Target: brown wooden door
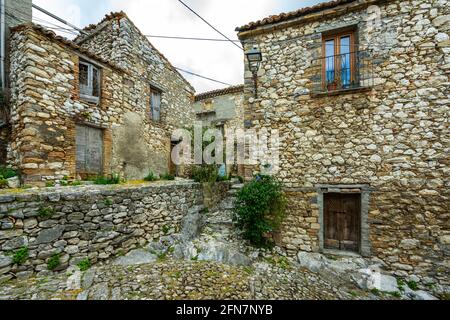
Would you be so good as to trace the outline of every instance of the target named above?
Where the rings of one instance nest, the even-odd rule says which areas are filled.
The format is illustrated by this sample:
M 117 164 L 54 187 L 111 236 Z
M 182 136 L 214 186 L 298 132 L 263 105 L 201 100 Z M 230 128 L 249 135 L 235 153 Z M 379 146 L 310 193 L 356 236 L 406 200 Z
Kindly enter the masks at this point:
M 324 240 L 326 249 L 336 249 L 346 251 L 350 251 L 359 252 L 360 242 L 360 210 L 361 196 L 358 194 L 325 194 L 324 221 Z
M 86 126 L 76 125 L 76 161 L 77 173 L 83 177 L 93 175 L 101 175 L 103 172 L 103 130 Z

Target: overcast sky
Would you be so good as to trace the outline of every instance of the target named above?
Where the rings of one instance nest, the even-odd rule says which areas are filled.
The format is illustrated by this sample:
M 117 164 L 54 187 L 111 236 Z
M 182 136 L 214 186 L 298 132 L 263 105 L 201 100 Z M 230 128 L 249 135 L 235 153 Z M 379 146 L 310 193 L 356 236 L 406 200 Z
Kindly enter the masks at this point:
M 81 27 L 99 22 L 106 13 L 124 10 L 145 35 L 159 35 L 212 38 L 221 38 L 218 34 L 190 12 L 176 0 L 37 0 L 33 0 L 34 3 L 63 18 L 75 25 Z M 228 42 L 208 42 L 160 39 L 150 39 L 151 43 L 163 53 L 174 66 L 188 70 L 234 85 L 243 83 L 243 65 L 244 61 L 243 52 Z M 185 0 L 185 2 L 216 27 L 230 38 L 237 39 L 235 28 L 270 15 L 294 10 L 326 1 L 327 0 Z M 196 88 L 197 93 L 225 87 L 219 84 L 187 75 L 183 75 Z M 54 20 L 38 12 L 34 11 L 35 22 L 42 23 L 42 19 L 58 25 Z M 70 38 L 70 33 L 64 35 Z

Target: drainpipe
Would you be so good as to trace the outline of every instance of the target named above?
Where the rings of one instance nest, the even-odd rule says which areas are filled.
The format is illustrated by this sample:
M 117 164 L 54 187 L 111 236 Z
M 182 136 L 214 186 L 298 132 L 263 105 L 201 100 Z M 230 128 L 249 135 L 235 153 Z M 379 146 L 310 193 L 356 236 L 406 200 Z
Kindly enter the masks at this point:
M 1 0 L 1 4 L 0 2 L 1 8 L 1 32 L 0 36 L 1 42 L 0 44 L 1 48 L 1 63 L 0 61 L 1 67 L 0 65 L 1 71 L 1 77 L 2 87 L 3 91 L 6 87 L 5 70 L 5 60 L 6 32 L 5 11 L 5 1 L 7 0 Z

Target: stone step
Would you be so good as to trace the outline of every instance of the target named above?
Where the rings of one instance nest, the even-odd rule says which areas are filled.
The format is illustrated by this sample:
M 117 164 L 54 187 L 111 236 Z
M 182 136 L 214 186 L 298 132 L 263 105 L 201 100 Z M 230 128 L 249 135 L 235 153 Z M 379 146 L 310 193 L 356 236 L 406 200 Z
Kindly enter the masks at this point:
M 202 211 L 206 208 L 205 207 L 204 205 L 198 205 L 194 206 L 190 208 L 189 209 L 189 214 L 197 213 Z
M 224 199 L 223 199 L 219 205 L 219 209 L 225 211 L 232 210 L 235 208 L 235 204 L 236 198 L 234 197 L 228 197 Z
M 242 189 L 245 185 L 243 184 L 235 184 L 231 186 L 231 189 L 238 190 Z

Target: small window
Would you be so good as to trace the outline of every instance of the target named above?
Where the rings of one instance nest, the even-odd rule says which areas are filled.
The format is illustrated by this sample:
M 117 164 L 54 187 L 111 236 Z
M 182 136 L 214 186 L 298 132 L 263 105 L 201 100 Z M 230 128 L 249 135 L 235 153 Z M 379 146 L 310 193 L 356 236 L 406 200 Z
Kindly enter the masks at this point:
M 151 88 L 150 91 L 150 110 L 150 116 L 153 121 L 159 122 L 161 119 L 161 91 L 157 90 L 158 89 Z
M 324 63 L 322 64 L 323 68 L 323 87 L 328 91 L 348 89 L 354 87 L 357 83 L 357 77 L 355 61 L 357 53 L 357 49 L 355 41 L 355 35 L 353 31 L 349 31 L 323 37 L 323 43 Z
M 80 62 L 79 67 L 79 75 L 80 93 L 80 97 L 85 100 L 92 102 L 98 103 L 99 102 L 101 87 L 101 78 L 100 69 L 91 64 L 84 62 Z

